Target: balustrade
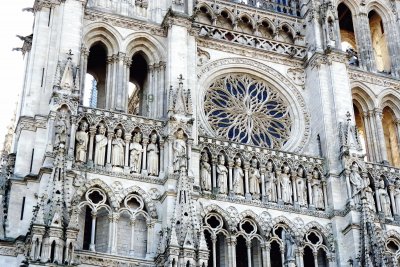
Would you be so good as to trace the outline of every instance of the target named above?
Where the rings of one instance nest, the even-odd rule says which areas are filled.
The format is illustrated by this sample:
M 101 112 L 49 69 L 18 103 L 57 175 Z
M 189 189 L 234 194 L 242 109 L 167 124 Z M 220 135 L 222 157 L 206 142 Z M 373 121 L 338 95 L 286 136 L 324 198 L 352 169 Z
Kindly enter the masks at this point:
M 281 13 L 294 16 L 300 16 L 300 5 L 299 1 L 295 0 L 270 0 L 272 1 L 264 0 L 223 0 L 226 2 L 230 2 L 238 4 L 246 5 L 252 7 L 265 10 Z
M 200 184 L 204 195 L 215 194 L 222 197 L 227 195 L 231 198 L 244 199 L 269 203 L 292 205 L 299 208 L 307 208 L 321 210 L 326 209 L 327 198 L 326 181 L 323 175 L 323 160 L 319 158 L 304 156 L 263 148 L 204 137 L 199 137 L 199 146 L 202 154 L 200 162 Z
M 107 11 L 112 13 L 116 13 L 120 15 L 127 16 L 139 16 L 146 17 L 147 13 L 148 5 L 149 5 L 148 0 L 89 0 L 87 6 L 89 8 L 99 9 L 103 11 Z

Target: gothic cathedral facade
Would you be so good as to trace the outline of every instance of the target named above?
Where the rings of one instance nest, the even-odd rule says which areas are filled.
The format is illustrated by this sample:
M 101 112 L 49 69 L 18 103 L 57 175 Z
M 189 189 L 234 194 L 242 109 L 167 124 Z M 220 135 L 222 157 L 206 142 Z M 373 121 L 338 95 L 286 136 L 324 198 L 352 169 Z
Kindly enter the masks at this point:
M 21 49 L 26 63 L 25 77 L 17 114 L 12 146 L 3 156 L 0 183 L 0 266 L 205 267 L 400 267 L 400 2 L 380 0 L 36 0 L 29 10 L 35 15 L 32 35 L 20 38 L 24 41 Z

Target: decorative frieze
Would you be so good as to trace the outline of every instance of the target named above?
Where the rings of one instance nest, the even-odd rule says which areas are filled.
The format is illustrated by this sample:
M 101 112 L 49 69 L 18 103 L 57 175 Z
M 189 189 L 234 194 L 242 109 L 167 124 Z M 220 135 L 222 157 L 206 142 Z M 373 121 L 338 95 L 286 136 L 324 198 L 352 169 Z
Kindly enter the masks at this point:
M 384 87 L 387 87 L 392 88 L 396 90 L 400 90 L 400 81 L 391 77 L 387 75 L 383 75 L 375 74 L 370 72 L 366 72 L 354 67 L 350 67 L 348 73 L 350 81 L 354 82 L 358 81 L 364 83 L 369 83 L 377 85 Z

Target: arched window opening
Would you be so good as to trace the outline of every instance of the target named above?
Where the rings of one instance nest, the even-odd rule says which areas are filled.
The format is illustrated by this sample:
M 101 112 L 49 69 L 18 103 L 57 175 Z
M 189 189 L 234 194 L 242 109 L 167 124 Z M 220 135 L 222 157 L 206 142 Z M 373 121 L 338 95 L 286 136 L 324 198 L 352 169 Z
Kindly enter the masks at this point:
M 303 255 L 304 266 L 311 267 L 316 267 L 314 263 L 314 258 L 313 253 L 310 247 L 306 246 L 304 250 L 304 257 Z
M 236 246 L 236 266 L 247 266 L 248 262 L 247 251 L 246 241 L 244 237 L 240 236 L 238 236 Z
M 358 53 L 353 23 L 352 14 L 349 8 L 343 3 L 338 5 L 338 12 L 339 24 L 341 40 L 341 46 L 342 50 L 348 53 L 349 59 L 349 64 L 358 66 L 359 62 L 357 53 Z
M 383 125 L 384 135 L 388 160 L 391 165 L 396 167 L 400 167 L 400 152 L 398 140 L 398 135 L 395 122 L 395 117 L 392 111 L 389 107 L 385 107 L 383 110 L 382 125 Z
M 93 107 L 102 108 L 106 108 L 106 101 L 107 97 L 106 93 L 107 59 L 107 51 L 105 47 L 102 43 L 96 43 L 90 48 L 85 79 L 85 86 L 83 96 L 83 105 Z
M 319 249 L 318 252 L 317 257 L 318 267 L 326 267 L 328 266 L 328 262 L 327 258 L 326 253 L 323 249 Z
M 80 215 L 80 221 L 85 223 L 81 224 L 82 228 L 79 232 L 78 241 L 78 243 L 83 243 L 82 248 L 84 250 L 89 250 L 91 241 L 92 221 L 92 217 L 91 215 L 92 211 L 90 207 L 84 207 L 83 210 Z
M 56 244 L 55 240 L 54 240 L 51 245 L 50 257 L 50 261 L 52 264 L 55 260 L 55 254 Z
M 390 60 L 387 40 L 382 20 L 378 13 L 374 11 L 369 12 L 368 16 L 371 35 L 372 44 L 376 62 L 376 67 L 379 72 L 390 73 L 391 71 L 391 64 Z
M 371 154 L 369 152 L 369 148 L 367 147 L 366 138 L 366 133 L 365 126 L 362 114 L 356 104 L 353 103 L 353 107 L 355 119 L 355 123 L 360 137 L 360 141 L 363 149 L 366 153 L 367 155 Z
M 262 267 L 262 250 L 260 241 L 256 238 L 253 238 L 251 242 L 251 258 L 252 266 L 258 266 Z
M 271 267 L 281 267 L 282 265 L 282 257 L 279 244 L 275 241 L 274 240 L 271 244 L 270 256 L 271 262 Z M 305 265 L 303 266 L 307 266 L 309 265 Z
M 147 102 L 152 98 L 149 93 L 148 71 L 149 71 L 148 63 L 147 62 L 141 53 L 136 53 L 132 58 L 132 63 L 130 69 L 129 83 L 128 90 L 128 113 L 136 115 L 146 115 L 148 112 L 148 107 Z

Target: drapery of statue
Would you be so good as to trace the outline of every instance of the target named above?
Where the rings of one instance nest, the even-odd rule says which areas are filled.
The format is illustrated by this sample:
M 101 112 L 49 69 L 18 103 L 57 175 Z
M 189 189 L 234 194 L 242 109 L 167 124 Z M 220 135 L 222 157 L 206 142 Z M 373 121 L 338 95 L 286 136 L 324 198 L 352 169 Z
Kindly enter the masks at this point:
M 292 193 L 293 195 L 292 185 L 290 177 L 290 169 L 289 167 L 285 165 L 282 171 L 278 177 L 281 189 L 282 201 L 286 204 L 292 204 Z
M 278 201 L 277 184 L 277 180 L 276 175 L 273 169 L 273 165 L 271 161 L 268 161 L 266 167 L 266 182 L 265 180 L 266 192 L 268 197 L 268 201 L 277 203 L 276 202 Z
M 228 192 L 227 184 L 228 176 L 228 170 L 226 166 L 225 165 L 225 158 L 222 154 L 218 156 L 217 175 L 217 182 L 218 192 L 221 194 L 227 194 Z
M 136 132 L 133 137 L 133 141 L 130 145 L 129 147 L 130 151 L 130 171 L 133 173 L 139 173 L 141 172 L 142 154 L 144 150 L 142 144 L 140 143 L 142 138 L 141 139 L 141 134 L 138 132 Z
M 260 195 L 261 173 L 257 167 L 257 165 L 258 163 L 256 159 L 252 159 L 251 161 L 251 165 L 249 169 L 249 188 L 250 194 L 252 194 L 253 199 L 259 199 Z
M 202 187 L 204 191 L 211 191 L 212 187 L 211 168 L 211 166 L 209 162 L 208 163 L 209 159 L 208 154 L 205 152 L 204 152 L 201 157 L 200 166 L 200 177 L 201 187 Z
M 76 142 L 76 154 L 75 158 L 76 162 L 86 162 L 87 156 L 87 150 L 88 146 L 89 138 L 87 130 L 88 129 L 88 125 L 84 120 L 80 125 L 79 129 L 76 134 L 75 136 Z
M 158 136 L 154 133 L 151 136 L 150 143 L 147 147 L 147 169 L 148 175 L 157 176 L 159 172 L 159 151 L 157 143 Z
M 115 138 L 113 139 L 112 144 L 112 158 L 111 163 L 113 167 L 123 167 L 124 165 L 124 157 L 125 143 L 123 139 L 122 138 L 122 133 L 123 133 L 121 129 L 118 129 L 116 132 Z
M 241 157 L 236 157 L 234 162 L 233 177 L 233 191 L 236 195 L 241 196 L 245 195 L 244 194 L 244 172 L 241 166 L 242 162 L 240 158 Z
M 187 152 L 186 143 L 184 139 L 184 133 L 182 129 L 179 129 L 176 134 L 176 138 L 173 143 L 173 153 L 174 151 L 173 158 L 173 165 L 174 171 L 179 171 L 181 167 L 187 167 Z
M 98 166 L 104 166 L 106 157 L 106 150 L 108 142 L 106 135 L 106 129 L 104 125 L 100 124 L 98 128 L 98 133 L 95 137 L 95 143 L 96 141 L 95 147 L 95 151 L 94 164 Z
M 301 167 L 299 167 L 296 174 L 295 178 L 297 197 L 297 201 L 299 205 L 303 207 L 306 206 L 307 206 L 307 197 L 306 182 L 304 176 L 304 169 Z

